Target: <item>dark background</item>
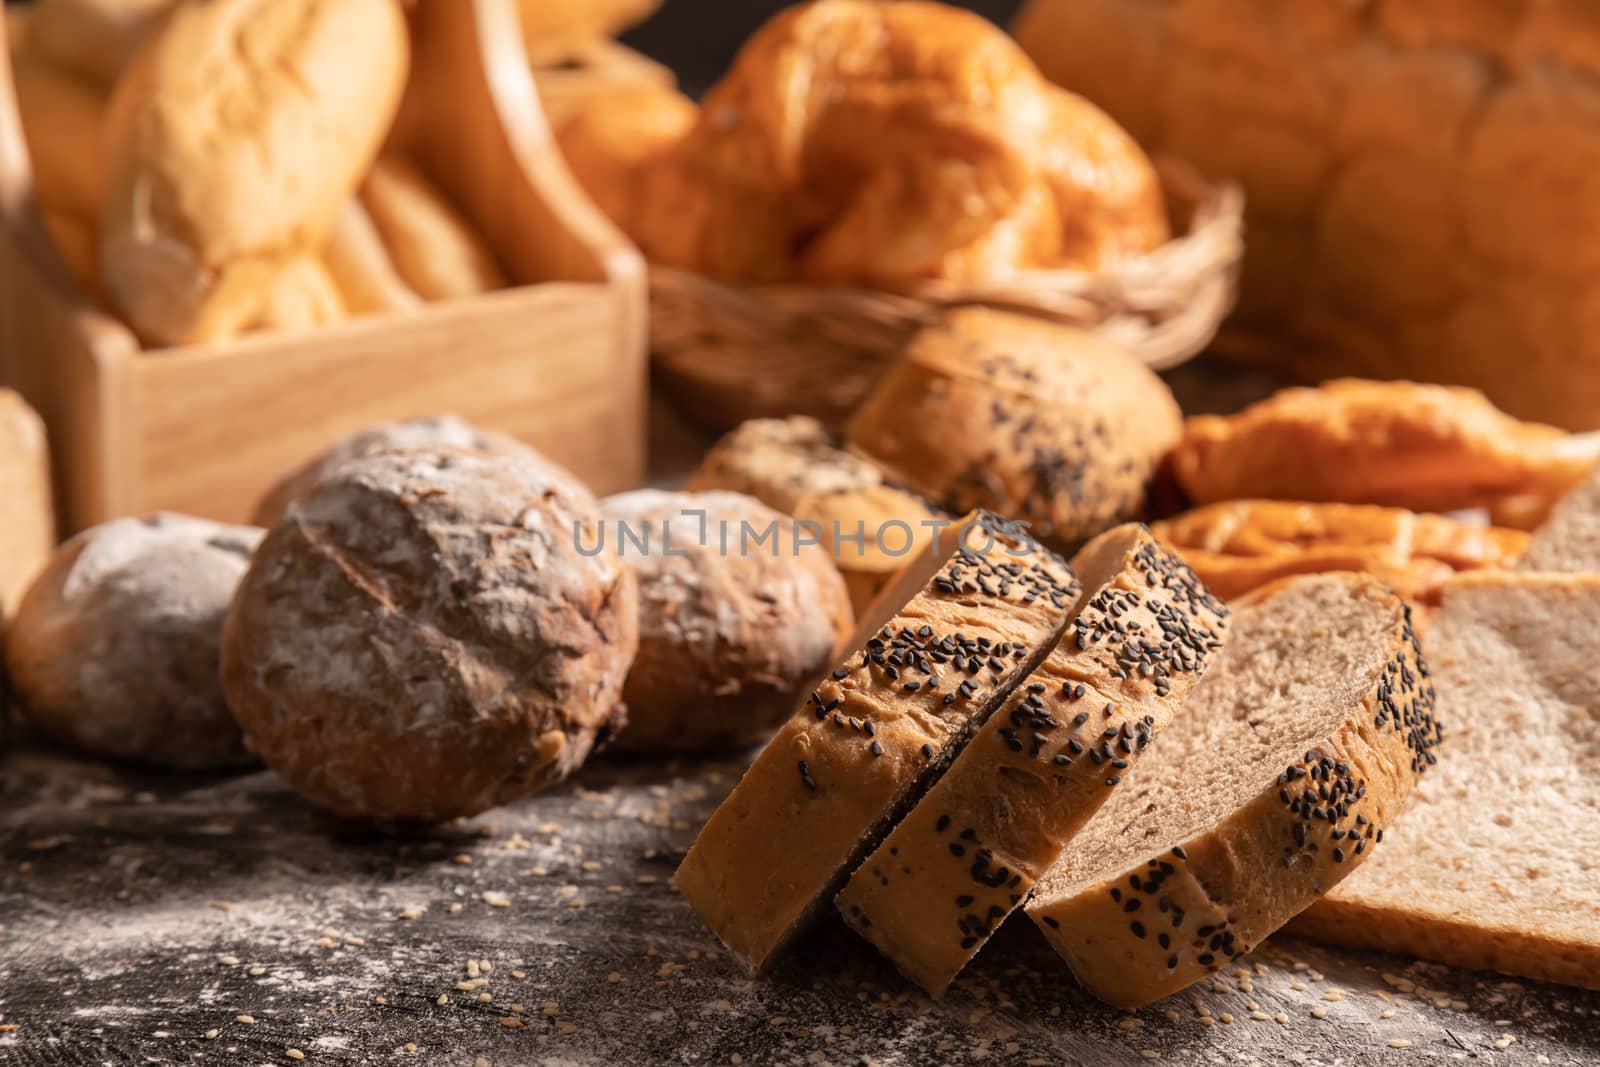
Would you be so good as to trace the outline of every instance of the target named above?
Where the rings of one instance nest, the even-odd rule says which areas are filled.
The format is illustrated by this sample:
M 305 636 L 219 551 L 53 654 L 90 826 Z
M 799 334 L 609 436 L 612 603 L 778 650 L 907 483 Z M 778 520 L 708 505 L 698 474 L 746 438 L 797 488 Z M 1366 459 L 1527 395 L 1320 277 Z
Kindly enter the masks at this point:
M 792 0 L 668 0 L 650 20 L 623 36 L 624 42 L 676 69 L 683 89 L 692 95 L 699 95 L 726 69 L 739 46 L 773 13 L 789 5 Z M 959 0 L 956 5 L 977 11 L 1000 23 L 1008 22 L 1022 0 Z

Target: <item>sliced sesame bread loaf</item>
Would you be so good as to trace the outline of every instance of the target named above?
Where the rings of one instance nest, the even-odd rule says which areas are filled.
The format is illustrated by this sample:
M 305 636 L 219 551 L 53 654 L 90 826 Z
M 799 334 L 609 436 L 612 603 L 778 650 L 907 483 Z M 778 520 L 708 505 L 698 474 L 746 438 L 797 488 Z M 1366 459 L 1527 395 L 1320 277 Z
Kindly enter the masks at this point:
M 1517 565 L 1518 570 L 1527 571 L 1589 573 L 1600 572 L 1600 468 L 1596 473 L 1565 496 L 1556 507 L 1546 522 L 1537 529 Z
M 1084 588 L 1075 618 L 1045 662 L 1013 692 L 911 812 L 855 872 L 836 902 L 847 923 L 880 949 L 930 994 L 938 997 L 999 925 L 1023 900 L 1175 712 L 1222 645 L 1227 610 L 1143 525 L 1127 524 L 1099 536 L 1071 561 Z
M 737 786 L 708 821 L 676 874 L 676 884 L 710 928 L 752 971 L 764 967 L 810 916 L 824 906 L 882 835 L 948 763 L 969 735 L 1056 644 L 1078 592 L 1077 584 L 1065 562 L 991 516 L 976 514 L 941 538 L 939 553 L 922 553 L 881 597 L 884 610 L 856 631 L 851 652 L 771 740 Z
M 1299 918 L 1293 931 L 1328 942 L 1397 950 L 1449 963 L 1600 989 L 1600 668 L 1600 576 L 1509 574 L 1462 575 L 1446 588 L 1442 610 L 1425 638 L 1442 714 L 1450 725 L 1449 753 L 1417 790 L 1416 802 L 1392 830 L 1392 844 Z
M 1433 688 L 1420 658 L 1406 605 L 1372 577 L 1339 573 L 1297 578 L 1268 587 L 1235 608 L 1224 652 L 1191 694 L 1185 708 L 1073 841 L 1064 858 L 1043 879 L 1026 909 L 1083 984 L 1118 1007 L 1138 1006 L 1182 989 L 1247 952 L 1364 861 L 1434 758 Z

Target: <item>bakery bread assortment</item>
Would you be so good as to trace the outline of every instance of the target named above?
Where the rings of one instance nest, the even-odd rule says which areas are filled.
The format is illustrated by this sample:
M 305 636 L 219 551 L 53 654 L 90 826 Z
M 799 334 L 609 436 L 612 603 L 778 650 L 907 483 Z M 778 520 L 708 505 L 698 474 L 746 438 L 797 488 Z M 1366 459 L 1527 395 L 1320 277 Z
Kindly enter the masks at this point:
M 580 175 L 605 203 L 619 203 L 609 190 L 631 188 L 640 202 L 613 216 L 653 262 L 722 279 L 759 282 L 798 281 L 897 289 L 928 279 L 986 281 L 1036 269 L 1098 269 L 1150 251 L 1169 238 L 1166 210 L 1155 168 L 1134 141 L 1090 102 L 1048 85 L 1014 43 L 988 21 L 953 7 L 927 2 L 876 3 L 869 0 L 813 0 L 779 12 L 745 43 L 725 77 L 706 94 L 692 123 L 674 106 L 665 125 L 650 125 L 649 161 L 641 178 L 641 146 L 613 138 L 587 140 Z
M 223 697 L 219 673 L 223 619 L 262 531 L 164 514 L 142 519 L 119 519 L 83 532 L 62 545 L 32 585 L 13 617 L 5 647 L 7 667 L 28 721 L 50 735 L 92 754 L 181 770 L 227 768 L 252 762 Z
M 1441 612 L 1426 638 L 1441 714 L 1450 726 L 1449 756 L 1420 784 L 1412 810 L 1391 831 L 1394 840 L 1299 918 L 1293 932 L 1332 943 L 1375 947 L 1465 966 L 1600 989 L 1600 869 L 1593 860 L 1600 845 L 1595 813 L 1600 801 L 1600 675 L 1600 578 L 1593 573 L 1560 575 L 1533 573 L 1464 575 L 1447 585 Z
M 1401 811 L 1418 778 L 1435 763 L 1440 731 L 1434 716 L 1435 693 L 1402 600 L 1369 576 L 1320 575 L 1291 579 L 1262 591 L 1233 613 L 1226 646 L 1174 721 L 1077 835 L 1061 860 L 1036 886 L 1026 911 L 1085 987 L 1117 1007 L 1134 1008 L 1177 991 L 1239 959 L 1379 850 L 1375 848 Z
M 603 528 L 623 563 L 637 574 L 639 590 L 639 647 L 623 689 L 629 722 L 612 747 L 617 751 L 641 753 L 744 748 L 766 739 L 833 662 L 854 621 L 846 588 L 825 547 L 803 533 L 793 520 L 752 498 L 731 492 L 673 493 L 641 489 L 601 501 Z
M 1445 583 L 1457 572 L 1511 567 L 1529 544 L 1529 535 L 1521 531 L 1473 525 L 1448 516 L 1366 505 L 1244 500 L 1207 505 L 1152 525 L 1156 535 L 1173 548 L 1217 596 L 1232 600 L 1286 576 L 1333 571 L 1358 571 L 1375 575 L 1414 605 L 1436 606 Z
M 1120 348 L 1080 330 L 985 308 L 957 309 L 919 333 L 845 426 L 848 445 L 879 464 L 893 481 L 917 491 L 953 513 L 981 507 L 1029 524 L 1034 537 L 1069 547 L 1143 512 L 1147 491 L 1160 461 L 1179 439 L 1182 416 L 1169 390 L 1155 374 Z
M 754 972 L 767 967 L 832 901 L 832 897 L 899 815 L 913 803 L 1020 679 L 1034 669 L 1059 639 L 1079 586 L 1061 558 L 993 516 L 973 512 L 892 583 L 855 632 L 851 651 L 782 726 L 700 832 L 674 877 L 676 886 L 737 960 Z
M 877 595 L 912 559 L 931 550 L 936 533 L 952 519 L 917 495 L 888 482 L 883 471 L 864 458 L 844 450 L 835 437 L 813 418 L 793 416 L 783 419 L 748 420 L 721 439 L 708 452 L 686 483 L 690 490 L 725 490 L 749 495 L 803 523 L 831 555 L 847 584 L 855 610 L 862 613 Z
M 36 412 L 15 392 L 0 387 L 0 629 L 54 549 L 56 537 L 50 463 L 45 425 Z
M 1176 712 L 1221 648 L 1229 611 L 1143 526 L 1130 525 L 1112 530 L 1089 543 L 1070 563 L 1083 585 L 1070 625 L 1050 654 L 984 723 L 934 786 L 858 867 L 835 901 L 847 924 L 889 956 L 900 969 L 933 996 L 941 996 L 957 973 L 1030 893 Z

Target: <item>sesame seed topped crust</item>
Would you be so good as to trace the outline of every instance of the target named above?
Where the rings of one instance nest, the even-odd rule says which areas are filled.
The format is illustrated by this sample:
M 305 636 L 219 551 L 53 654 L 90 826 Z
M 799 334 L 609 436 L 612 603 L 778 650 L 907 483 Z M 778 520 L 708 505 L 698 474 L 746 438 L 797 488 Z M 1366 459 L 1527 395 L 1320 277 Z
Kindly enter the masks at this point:
M 1188 706 L 1114 796 L 1091 818 L 1060 863 L 1042 880 L 1026 910 L 1081 981 L 1099 997 L 1119 1006 L 1134 1007 L 1180 990 L 1243 955 L 1338 882 L 1373 852 L 1422 773 L 1433 764 L 1440 733 L 1433 715 L 1434 693 L 1410 623 L 1409 609 L 1382 584 L 1366 576 L 1335 574 L 1294 579 L 1266 588 L 1236 609 L 1224 653 L 1191 695 Z
M 853 651 L 821 682 L 777 734 L 703 829 L 676 875 L 676 884 L 712 930 L 752 971 L 761 969 L 834 891 L 892 822 L 942 770 L 967 737 L 1056 643 L 1079 589 L 1062 559 L 1008 529 L 994 517 L 975 512 L 971 529 L 981 551 L 947 534 L 939 556 L 925 556 L 883 596 L 899 609 L 867 622 L 857 633 Z
M 924 798 L 857 870 L 836 902 L 845 921 L 936 997 L 1030 891 L 1175 712 L 1221 646 L 1228 609 L 1201 586 L 1190 571 L 1140 525 L 1125 525 L 1100 536 L 1072 561 L 1085 586 L 1079 611 L 1050 655 L 994 713 Z

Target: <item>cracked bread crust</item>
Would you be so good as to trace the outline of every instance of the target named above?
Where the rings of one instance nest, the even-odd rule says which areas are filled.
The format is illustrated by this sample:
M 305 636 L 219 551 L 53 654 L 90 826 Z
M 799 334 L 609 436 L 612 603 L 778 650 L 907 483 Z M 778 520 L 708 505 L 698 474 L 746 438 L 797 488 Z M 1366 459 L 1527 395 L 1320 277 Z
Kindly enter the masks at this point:
M 1215 820 L 1186 813 L 1190 798 L 1153 788 L 1160 764 L 1143 760 L 1120 799 L 1126 802 L 1097 813 L 1106 831 L 1087 826 L 1072 852 L 1043 880 L 1026 910 L 1080 980 L 1099 997 L 1119 1007 L 1134 1008 L 1182 989 L 1245 955 L 1364 861 L 1408 799 L 1418 778 L 1433 761 L 1440 730 L 1433 716 L 1434 694 L 1404 603 L 1370 576 L 1337 574 L 1287 580 L 1259 592 L 1237 609 L 1223 659 L 1190 698 L 1193 703 L 1209 686 L 1231 686 L 1238 665 L 1268 642 L 1288 641 L 1280 655 L 1294 656 L 1293 643 L 1328 639 L 1303 629 L 1286 633 L 1276 611 L 1290 612 L 1296 597 L 1350 597 L 1368 612 L 1363 633 L 1340 634 L 1338 639 L 1368 644 L 1359 678 L 1329 679 L 1330 699 L 1340 702 L 1325 713 L 1326 728 L 1306 733 L 1303 750 L 1258 783 L 1242 782 L 1239 789 L 1253 795 Z M 1170 729 L 1156 749 L 1182 761 L 1185 781 L 1201 781 L 1208 763 L 1232 766 L 1236 748 L 1192 754 L 1177 746 Z M 1253 726 L 1236 737 L 1238 746 L 1250 742 Z M 1166 829 L 1166 821 L 1208 824 Z M 1206 715 L 1203 705 L 1185 709 L 1185 715 Z M 1254 717 L 1274 709 L 1257 707 Z
M 576 497 L 541 464 L 444 448 L 375 454 L 332 471 L 268 534 L 240 586 L 225 627 L 222 672 L 227 699 L 252 748 L 306 798 L 336 814 L 356 817 L 432 820 L 470 815 L 560 782 L 622 724 L 621 685 L 638 644 L 636 579 L 599 540 L 599 517 L 587 493 Z
M 702 830 L 677 873 L 674 882 L 714 933 L 752 971 L 763 969 L 831 897 L 879 837 L 940 772 L 972 731 L 1056 642 L 1078 590 L 1066 563 L 991 516 L 974 515 L 965 520 L 976 535 L 992 539 L 986 553 L 946 532 L 939 555 L 924 555 L 884 593 L 885 612 L 858 628 L 849 653 L 778 732 Z

